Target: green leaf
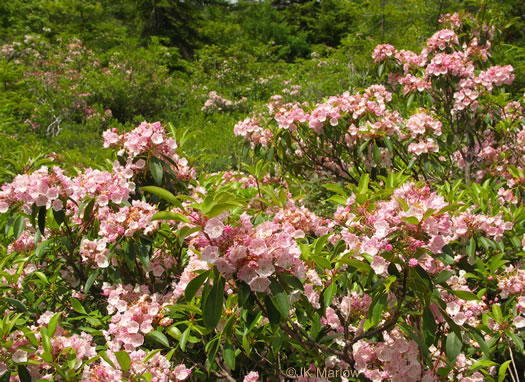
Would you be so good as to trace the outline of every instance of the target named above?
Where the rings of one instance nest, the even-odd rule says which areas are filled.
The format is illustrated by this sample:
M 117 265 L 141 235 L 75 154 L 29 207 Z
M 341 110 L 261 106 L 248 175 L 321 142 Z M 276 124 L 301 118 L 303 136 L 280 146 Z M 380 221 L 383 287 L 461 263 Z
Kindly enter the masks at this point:
M 53 211 L 53 216 L 55 220 L 59 227 L 65 220 L 65 214 L 63 209 L 59 211 L 55 211 L 53 208 L 52 213 Z
M 361 194 L 366 194 L 368 190 L 369 179 L 370 177 L 368 173 L 365 173 L 361 175 L 358 186 L 358 193 Z
M 378 74 L 378 77 L 381 77 L 383 73 L 385 67 L 385 63 L 384 62 L 382 63 L 378 66 L 377 72 Z
M 219 276 L 219 278 L 214 280 L 214 284 L 205 300 L 203 298 L 204 304 L 202 308 L 203 315 L 203 319 L 205 327 L 212 330 L 216 327 L 220 319 L 222 312 L 223 308 L 224 286 L 224 279 Z
M 235 357 L 236 359 L 235 353 L 235 349 L 233 345 L 229 343 L 228 343 L 224 345 L 224 347 L 223 356 L 226 364 L 230 369 L 235 370 Z
M 484 339 L 480 334 L 473 330 L 470 334 L 476 341 L 479 344 L 480 348 L 487 357 L 490 357 L 490 350 L 487 344 Z
M 413 225 L 419 225 L 419 223 L 420 223 L 418 218 L 413 216 L 409 216 L 411 217 L 405 217 L 401 218 L 401 220 Z
M 180 347 L 182 351 L 185 351 L 187 342 L 191 332 L 191 326 L 188 326 L 185 331 L 184 331 L 180 337 Z
M 44 284 L 49 284 L 49 282 L 46 275 L 43 273 L 39 271 L 36 271 L 32 273 L 39 278 Z
M 503 318 L 501 307 L 497 304 L 493 304 L 492 307 L 492 311 L 494 318 L 497 323 L 501 323 Z
M 47 210 L 45 206 L 41 206 L 39 210 L 38 217 L 38 228 L 42 235 L 44 235 L 46 218 Z
M 428 306 L 425 306 L 423 313 L 423 327 L 425 339 L 425 343 L 427 346 L 431 346 L 435 340 L 435 336 L 437 325 L 434 316 L 432 312 Z
M 337 284 L 336 286 L 335 280 L 332 280 L 331 284 L 327 286 L 323 293 L 323 302 L 325 307 L 327 307 L 331 304 L 333 297 L 336 293 L 337 289 Z
M 220 343 L 220 338 L 221 337 L 217 336 L 215 338 L 206 345 L 205 349 L 207 352 L 207 367 L 209 371 L 215 362 L 215 358 L 219 349 Z
M 227 202 L 219 203 L 210 208 L 210 210 L 206 213 L 204 214 L 208 217 L 211 218 L 215 217 L 219 215 L 223 212 L 237 207 L 241 207 L 243 205 L 239 203 L 230 201 L 232 202 Z
M 95 199 L 92 199 L 87 205 L 84 210 L 83 219 L 84 222 L 87 222 L 92 217 L 95 204 Z
M 285 285 L 291 286 L 293 289 L 304 291 L 304 289 L 303 285 L 299 279 L 293 275 L 289 273 L 286 273 L 282 272 L 277 274 L 282 283 Z
M 279 324 L 281 317 L 279 310 L 276 308 L 269 295 L 265 295 L 264 298 L 264 302 L 266 307 L 268 318 L 271 324 Z
M 377 165 L 380 165 L 380 161 L 381 155 L 379 147 L 378 147 L 376 142 L 374 142 L 373 152 L 373 156 L 374 160 Z
M 88 314 L 87 313 L 81 302 L 77 299 L 73 297 L 72 297 L 69 299 L 73 309 L 78 313 L 84 314 Z
M 411 93 L 407 100 L 407 107 L 406 105 L 407 110 L 409 110 L 414 98 L 414 93 Z
M 270 288 L 272 292 L 272 301 L 279 312 L 282 320 L 286 320 L 288 318 L 290 306 L 289 305 L 288 295 L 286 293 L 284 289 L 275 279 L 271 278 L 270 281 L 271 281 Z
M 404 212 L 408 211 L 409 207 L 407 203 L 402 199 L 395 196 L 394 197 L 402 207 L 404 211 Z
M 16 241 L 21 235 L 25 229 L 26 225 L 26 221 L 25 217 L 19 215 L 15 220 L 13 227 L 14 227 L 14 237 Z
M 169 347 L 170 345 L 168 340 L 166 336 L 161 332 L 157 330 L 155 331 L 149 332 L 145 337 L 153 340 L 162 345 L 166 347 Z
M 328 190 L 340 195 L 346 198 L 348 198 L 348 196 L 346 192 L 344 190 L 339 184 L 323 184 L 323 187 Z
M 163 168 L 162 163 L 159 159 L 155 158 L 151 158 L 149 168 L 150 166 L 150 171 L 154 180 L 157 185 L 161 185 L 162 184 L 163 176 Z
M 366 273 L 370 272 L 372 268 L 370 266 L 367 262 L 362 261 L 350 258 L 343 258 L 337 261 L 348 265 L 349 265 L 357 269 L 358 271 Z
M 60 320 L 61 312 L 57 312 L 59 313 L 54 314 L 49 321 L 48 326 L 48 333 L 51 338 L 54 334 L 56 330 L 59 320 Z
M 511 331 L 506 331 L 507 336 L 512 340 L 520 352 L 523 352 L 524 350 L 524 344 L 522 339 L 513 332 Z
M 314 245 L 314 255 L 320 255 L 327 242 L 330 235 L 330 234 L 326 235 L 325 235 L 315 240 Z
M 436 284 L 440 284 L 446 282 L 453 274 L 453 272 L 446 270 L 444 270 L 440 272 L 434 281 Z
M 124 373 L 126 373 L 129 369 L 131 365 L 131 360 L 129 354 L 125 351 L 119 351 L 114 353 L 121 368 Z
M 511 360 L 508 360 L 501 364 L 499 369 L 498 376 L 498 382 L 502 382 L 505 380 L 507 369 L 509 365 L 511 362 Z
M 177 221 L 186 223 L 190 223 L 190 220 L 185 216 L 181 214 L 173 212 L 167 211 L 162 211 L 155 214 L 154 214 L 151 220 L 153 221 L 158 220 Z
M 36 247 L 35 253 L 36 257 L 39 257 L 43 250 L 44 251 L 46 249 L 49 244 L 49 242 L 50 241 L 46 240 L 42 242 Z
M 430 208 L 425 212 L 425 213 L 422 220 L 424 221 L 428 219 L 434 212 L 437 212 L 434 209 Z
M 446 341 L 446 357 L 449 362 L 454 363 L 455 363 L 457 357 L 460 353 L 462 348 L 462 342 L 461 338 L 457 336 L 455 332 L 452 332 L 448 334 Z
M 372 312 L 372 316 L 370 321 L 372 325 L 376 325 L 380 322 L 382 315 L 382 314 L 385 309 L 387 302 L 387 295 L 383 294 L 376 303 L 373 307 Z
M 18 311 L 22 312 L 26 312 L 28 309 L 26 305 L 17 299 L 6 297 L 3 298 L 11 305 L 15 307 Z
M 457 290 L 453 290 L 452 293 L 458 297 L 464 300 L 479 300 L 478 296 L 472 293 L 467 291 Z
M 34 333 L 35 332 L 33 332 L 27 328 L 23 328 L 23 330 L 24 334 L 33 346 L 38 347 L 40 345 Z
M 89 291 L 94 282 L 98 276 L 100 272 L 100 268 L 98 268 L 94 271 L 96 272 L 91 273 L 86 282 L 84 286 L 84 292 L 86 295 Z
M 50 338 L 48 335 L 47 330 L 45 327 L 41 327 L 40 330 L 41 338 L 41 342 L 44 352 L 49 353 L 51 353 L 51 345 Z
M 463 206 L 465 204 L 459 203 L 452 203 L 454 204 L 450 204 L 442 208 L 436 213 L 433 215 L 437 216 L 441 215 L 447 212 L 452 210 L 456 210 L 459 207 Z
M 393 154 L 393 145 L 389 137 L 386 136 L 383 138 L 385 145 L 391 154 L 392 152 Z
M 25 365 L 18 365 L 17 368 L 18 374 L 20 381 L 21 382 L 31 382 L 32 380 L 31 375 Z
M 472 366 L 468 369 L 473 371 L 481 368 L 485 368 L 495 366 L 498 364 L 488 359 L 484 359 L 486 360 L 482 360 L 478 361 L 472 365 Z
M 210 274 L 209 270 L 205 272 L 201 274 L 192 279 L 187 285 L 186 289 L 185 290 L 185 298 L 189 303 Z
M 468 257 L 471 259 L 473 259 L 475 255 L 476 249 L 476 242 L 474 238 L 475 237 L 471 237 L 468 244 L 467 245 L 467 249 L 466 247 Z
M 148 192 L 157 196 L 167 201 L 173 205 L 178 207 L 181 208 L 183 207 L 181 202 L 170 192 L 160 187 L 154 186 L 144 186 L 146 187 L 141 187 L 140 190 L 143 191 Z
M 320 268 L 325 269 L 332 269 L 332 266 L 329 260 L 322 256 L 311 256 L 312 259 Z

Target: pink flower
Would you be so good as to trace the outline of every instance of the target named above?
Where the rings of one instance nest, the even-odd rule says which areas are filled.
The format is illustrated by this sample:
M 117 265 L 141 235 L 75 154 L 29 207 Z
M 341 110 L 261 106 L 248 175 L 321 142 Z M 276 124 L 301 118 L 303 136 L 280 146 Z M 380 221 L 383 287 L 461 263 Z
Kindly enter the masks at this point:
M 191 373 L 191 369 L 187 369 L 185 365 L 183 364 L 181 364 L 176 367 L 174 371 L 175 379 L 176 377 L 177 381 L 182 381 L 186 379 Z
M 446 244 L 446 243 L 442 236 L 440 235 L 433 237 L 430 244 L 430 250 L 435 254 L 441 253 L 442 249 Z
M 207 246 L 202 253 L 202 259 L 207 262 L 211 264 L 215 263 L 219 257 L 218 247 L 214 246 Z
M 243 378 L 243 382 L 257 382 L 259 378 L 259 376 L 258 372 L 252 371 L 247 375 L 246 375 L 244 379 Z
M 20 349 L 18 349 L 14 354 L 13 352 L 12 358 L 13 362 L 17 363 L 26 362 L 27 360 L 27 352 Z
M 215 239 L 219 238 L 222 234 L 224 230 L 224 224 L 217 218 L 211 218 L 207 223 L 204 230 L 208 235 L 210 239 Z
M 521 328 L 525 327 L 525 318 L 521 316 L 518 316 L 514 318 L 513 322 L 515 327 L 517 328 Z
M 371 266 L 374 271 L 377 275 L 380 275 L 384 273 L 387 267 L 387 263 L 383 257 L 379 256 L 374 256 Z
M 253 279 L 249 284 L 251 289 L 255 292 L 267 292 L 269 288 L 270 282 L 270 280 L 266 277 L 264 277 L 260 276 Z

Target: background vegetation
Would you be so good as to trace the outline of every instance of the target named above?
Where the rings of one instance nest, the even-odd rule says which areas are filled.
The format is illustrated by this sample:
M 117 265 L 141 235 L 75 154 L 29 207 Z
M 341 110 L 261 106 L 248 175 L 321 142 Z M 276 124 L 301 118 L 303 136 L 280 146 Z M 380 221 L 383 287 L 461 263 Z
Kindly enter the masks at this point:
M 188 128 L 194 133 L 190 147 L 192 159 L 212 170 L 238 166 L 241 147 L 231 131 L 236 122 L 245 118 L 251 110 L 266 103 L 275 94 L 310 101 L 371 84 L 376 75 L 370 66 L 370 54 L 377 43 L 388 42 L 400 48 L 417 50 L 436 29 L 439 14 L 460 10 L 475 12 L 483 8 L 488 16 L 506 27 L 493 54 L 496 60 L 512 64 L 516 70 L 516 80 L 512 92 L 518 92 L 523 86 L 524 57 L 523 4 L 519 1 L 491 1 L 411 0 L 400 2 L 391 0 L 243 1 L 232 3 L 220 0 L 58 0 L 12 1 L 0 3 L 0 88 L 0 156 L 20 163 L 20 158 L 59 152 L 53 159 L 77 166 L 103 164 L 106 158 L 101 148 L 100 133 L 110 126 L 132 126 L 141 120 L 170 122 L 177 128 Z M 13 171 L 14 164 L 3 163 L 3 168 Z

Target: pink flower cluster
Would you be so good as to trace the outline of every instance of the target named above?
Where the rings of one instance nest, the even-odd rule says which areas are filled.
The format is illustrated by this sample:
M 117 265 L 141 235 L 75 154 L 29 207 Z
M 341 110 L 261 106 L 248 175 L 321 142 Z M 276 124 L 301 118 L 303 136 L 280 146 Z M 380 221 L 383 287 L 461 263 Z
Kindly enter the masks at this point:
M 479 214 L 473 214 L 468 211 L 462 213 L 458 216 L 453 218 L 453 229 L 456 237 L 460 237 L 465 239 L 470 237 L 477 232 L 482 232 L 497 241 L 499 241 L 503 236 L 504 232 L 512 229 L 513 223 L 504 221 L 501 215 L 495 216 L 490 216 Z
M 270 278 L 278 269 L 290 271 L 299 278 L 303 278 L 305 274 L 305 267 L 300 258 L 301 252 L 294 239 L 304 236 L 304 232 L 294 228 L 291 223 L 278 224 L 268 221 L 260 224 L 255 227 L 251 223 L 249 214 L 242 214 L 239 226 L 233 227 L 224 223 L 224 217 L 213 218 L 207 221 L 198 242 L 198 247 L 202 249 L 201 254 L 203 260 L 211 264 L 215 264 L 221 273 L 227 277 L 235 275 L 241 280 L 249 284 L 252 290 L 258 292 L 269 292 Z
M 446 49 L 447 47 L 451 48 L 455 45 L 458 45 L 459 43 L 458 37 L 454 31 L 446 29 L 442 29 L 435 33 L 431 38 L 427 40 L 427 47 L 432 50 L 436 50 L 438 49 L 442 51 Z
M 131 180 L 134 174 L 133 169 L 136 165 L 129 165 L 123 168 L 117 161 L 114 165 L 112 173 L 89 168 L 74 179 L 72 187 L 73 191 L 72 199 L 79 201 L 88 198 L 96 198 L 99 206 L 106 206 L 110 201 L 119 205 L 122 201 L 128 200 L 130 193 L 135 190 L 135 185 Z
M 166 272 L 172 268 L 177 262 L 170 252 L 157 248 L 153 253 L 150 260 L 150 269 L 154 276 L 155 277 L 160 277 Z M 146 269 L 144 273 L 147 274 Z
M 394 251 L 408 261 L 415 255 L 418 250 L 425 250 L 433 254 L 438 254 L 450 239 L 451 231 L 451 220 L 447 212 L 439 215 L 434 214 L 447 205 L 443 198 L 430 190 L 428 186 L 417 188 L 413 183 L 407 183 L 394 191 L 393 197 L 387 201 L 377 203 L 376 208 L 370 212 L 364 209 L 357 210 L 357 215 L 352 212 L 352 205 L 338 208 L 334 216 L 337 221 L 346 226 L 341 232 L 341 239 L 347 244 L 347 251 L 359 254 L 366 253 L 374 257 L 371 266 L 377 274 L 384 274 L 389 264 L 379 253 Z M 421 256 L 418 261 L 428 272 L 435 273 L 444 268 L 429 256 L 427 257 Z M 391 241 L 389 237 L 393 232 L 402 232 L 402 236 L 396 237 L 396 241 Z M 418 225 L 409 222 L 414 218 L 420 221 Z M 429 210 L 433 211 L 428 218 L 424 219 Z M 403 201 L 406 206 L 402 205 L 399 200 Z
M 108 240 L 104 238 L 105 239 L 95 240 L 83 239 L 80 246 L 80 254 L 84 263 L 90 261 L 97 264 L 98 268 L 105 268 L 109 266 L 108 256 L 109 254 L 109 249 L 107 248 Z
M 459 52 L 455 52 L 451 54 L 439 53 L 434 56 L 426 68 L 426 76 L 440 76 L 449 74 L 449 75 L 457 77 L 472 77 L 474 70 L 474 66 L 472 62 L 468 61 L 463 53 Z
M 101 208 L 98 212 L 98 219 L 101 221 L 99 235 L 105 238 L 110 242 L 114 242 L 119 236 L 133 236 L 136 232 L 141 231 L 146 235 L 156 230 L 159 224 L 159 221 L 151 221 L 151 219 L 157 211 L 155 207 L 145 202 L 134 200 L 131 206 L 126 206 L 119 208 L 116 212 L 108 207 Z
M 391 112 L 386 109 L 386 103 L 390 102 L 392 95 L 381 85 L 372 85 L 362 94 L 351 95 L 347 92 L 340 96 L 332 96 L 325 102 L 317 105 L 310 114 L 309 121 L 309 125 L 317 134 L 321 134 L 325 122 L 328 121 L 330 125 L 335 126 L 339 124 L 339 119 L 344 116 L 348 116 L 348 119 L 353 120 L 358 124 L 358 119 L 367 114 L 374 117 L 374 123 L 367 121 L 357 127 L 354 123 L 348 122 L 350 126 L 348 131 L 351 137 L 356 140 L 361 137 L 361 133 L 368 133 L 373 136 L 381 131 L 391 135 L 399 131 L 399 126 L 402 119 L 397 112 Z
M 456 11 L 455 13 L 451 14 L 448 13 L 440 16 L 439 21 L 439 23 L 445 25 L 445 26 L 449 26 L 456 29 L 461 27 L 463 24 L 459 15 Z
M 505 273 L 498 277 L 498 287 L 501 291 L 500 296 L 505 299 L 511 296 L 516 295 L 525 296 L 525 269 L 516 268 L 512 265 L 505 268 Z M 525 308 L 525 303 L 522 307 L 520 303 L 521 308 Z
M 345 320 L 350 320 L 353 322 L 360 322 L 360 326 L 366 318 L 372 300 L 370 296 L 365 293 L 351 292 L 350 295 L 344 296 L 338 304 L 337 308 Z M 335 309 L 331 307 L 327 307 L 325 316 L 321 320 L 321 324 L 330 326 L 336 333 L 343 333 L 344 329 L 339 317 L 337 314 Z M 360 327 L 349 326 L 350 332 L 357 333 L 363 329 Z
M 224 110 L 232 110 L 238 107 L 247 101 L 246 97 L 241 98 L 240 100 L 232 101 L 221 96 L 215 91 L 210 91 L 208 94 L 208 98 L 205 102 L 204 106 L 202 107 L 201 111 L 208 112 L 212 112 L 215 110 L 221 111 Z
M 38 207 L 52 208 L 57 211 L 62 210 L 64 206 L 60 197 L 67 198 L 73 192 L 72 188 L 71 179 L 65 175 L 63 170 L 58 167 L 53 167 L 50 173 L 48 168 L 44 166 L 31 174 L 16 175 L 12 183 L 4 183 L 1 188 L 0 195 L 0 213 L 5 213 L 11 205 L 18 202 L 22 204 L 23 211 L 30 214 L 33 203 Z
M 494 85 L 497 86 L 501 86 L 505 84 L 509 85 L 513 82 L 515 77 L 513 72 L 514 70 L 511 65 L 506 65 L 504 66 L 492 66 L 486 71 L 481 72 L 478 77 L 474 79 L 474 83 L 478 83 L 485 87 L 489 92 L 492 91 Z
M 388 44 L 382 44 L 375 47 L 372 57 L 375 63 L 381 62 L 382 61 L 388 58 L 394 58 L 396 53 L 396 50 L 392 45 Z
M 259 144 L 266 147 L 271 140 L 273 135 L 269 129 L 265 129 L 260 126 L 260 122 L 256 119 L 252 118 L 246 118 L 245 120 L 237 123 L 234 128 L 234 134 L 237 136 L 242 136 L 246 140 L 251 141 L 252 148 L 255 144 Z
M 446 304 L 445 310 L 447 314 L 457 325 L 461 326 L 467 324 L 475 327 L 481 323 L 481 318 L 482 314 L 487 312 L 487 305 L 485 302 L 476 300 L 464 300 L 438 286 L 441 298 Z M 446 282 L 453 291 L 464 291 L 474 293 L 468 285 L 465 276 L 466 271 L 459 271 L 459 276 L 454 275 Z M 433 309 L 433 313 L 438 323 L 445 323 L 445 321 L 438 309 Z
M 161 126 L 160 122 L 148 123 L 144 121 L 138 127 L 131 131 L 119 136 L 117 129 L 108 130 L 103 133 L 104 141 L 104 147 L 111 147 L 122 148 L 117 154 L 122 155 L 127 153 L 128 159 L 131 160 L 140 156 L 147 156 L 152 155 L 162 160 L 166 157 L 174 161 L 176 166 L 168 163 L 174 172 L 179 180 L 187 180 L 192 179 L 195 175 L 195 169 L 189 166 L 187 159 L 179 156 L 176 152 L 178 146 L 175 140 L 167 136 L 165 129 Z M 134 170 L 139 170 L 144 169 L 146 163 L 142 157 L 136 161 L 127 165 Z
M 423 112 L 412 115 L 406 123 L 406 127 L 410 133 L 413 138 L 429 133 L 438 136 L 440 136 L 442 132 L 442 123 L 436 119 L 434 115 Z
M 119 351 L 122 347 L 127 351 L 133 351 L 144 343 L 144 336 L 153 330 L 154 321 L 162 318 L 162 307 L 165 302 L 170 300 L 164 296 L 150 293 L 148 287 L 144 285 L 135 287 L 118 285 L 109 285 L 105 284 L 103 288 L 104 295 L 108 296 L 108 304 L 107 309 L 109 314 L 113 314 L 108 330 L 105 334 L 108 344 L 109 349 L 113 351 Z
M 159 353 L 149 357 L 147 353 L 143 350 L 129 351 L 129 354 L 131 363 L 129 367 L 128 374 L 131 379 L 137 379 L 147 373 L 151 373 L 151 382 L 173 382 L 186 380 L 191 374 L 191 369 L 187 369 L 185 365 L 181 364 L 172 369 L 171 363 L 166 357 Z M 108 358 L 116 368 L 111 365 L 105 360 L 101 358 L 95 362 L 84 367 L 81 382 L 111 382 L 123 380 L 123 374 L 119 367 L 118 359 L 111 350 L 106 352 Z
M 23 253 L 27 251 L 31 252 L 36 246 L 34 236 L 35 230 L 30 227 L 25 229 L 18 239 L 9 244 L 7 248 L 7 254 L 10 254 L 14 252 L 19 253 Z M 27 218 L 26 220 L 26 227 L 29 226 Z
M 50 338 L 51 356 L 55 361 L 62 357 L 69 351 L 74 351 L 76 360 L 74 365 L 74 369 L 79 369 L 84 361 L 91 359 L 97 355 L 96 348 L 91 335 L 83 332 L 79 335 L 75 334 L 69 336 L 67 332 L 59 325 L 58 325 L 53 336 Z M 39 362 L 32 362 L 27 364 L 27 368 L 32 378 L 36 380 L 41 378 L 48 379 L 55 366 L 41 358 L 45 350 L 41 345 L 34 350 L 29 350 L 31 346 L 27 338 L 22 331 L 17 330 L 11 334 L 9 339 L 12 344 L 10 350 L 12 353 L 11 360 L 16 363 L 24 363 L 30 360 Z M 42 340 L 40 329 L 46 327 L 55 313 L 48 311 L 41 315 L 37 322 L 37 326 L 29 326 L 28 328 L 38 342 Z M 6 364 L 0 361 L 0 373 Z M 0 357 L 2 357 L 1 350 Z
M 241 172 L 233 171 L 224 171 L 222 175 L 223 182 L 230 183 L 238 183 L 243 188 L 255 188 L 261 184 L 269 184 L 273 185 L 281 183 L 284 183 L 282 178 L 276 177 L 271 177 L 268 173 L 263 177 L 257 181 L 252 175 L 246 174 Z M 213 173 L 209 175 L 214 175 Z
M 412 340 L 408 341 L 405 339 L 400 330 L 395 329 L 390 332 L 383 334 L 385 340 L 376 345 L 367 341 L 361 340 L 354 344 L 352 348 L 355 360 L 355 369 L 361 374 L 373 382 L 380 382 L 384 380 L 395 381 L 417 382 L 421 381 L 426 382 L 432 382 L 434 379 L 431 374 L 425 374 L 422 379 L 422 372 L 421 361 L 419 358 L 419 348 L 416 342 Z
M 277 121 L 280 128 L 293 131 L 297 131 L 297 123 L 304 123 L 310 119 L 310 116 L 303 110 L 299 104 L 285 104 L 278 109 L 274 116 L 275 120 Z
M 174 155 L 177 148 L 177 144 L 173 138 L 168 138 L 164 129 L 159 122 L 152 123 L 148 123 L 144 121 L 138 127 L 131 131 L 122 135 L 118 134 L 116 129 L 108 130 L 103 133 L 104 143 L 104 147 L 121 147 L 126 151 L 121 151 L 121 155 L 127 152 L 129 158 L 133 158 L 148 152 L 152 152 L 158 156 L 163 155 L 170 157 Z
M 434 140 L 430 138 L 426 138 L 428 139 L 421 139 L 417 142 L 413 142 L 409 144 L 408 148 L 408 152 L 411 153 L 415 154 L 417 156 L 428 153 L 433 152 L 435 153 L 439 151 L 439 147 L 438 146 Z
M 438 152 L 439 148 L 434 140 L 427 136 L 430 135 L 440 136 L 442 131 L 441 132 L 442 123 L 433 116 L 423 112 L 412 115 L 407 122 L 406 126 L 409 131 L 412 138 L 419 138 L 419 141 L 410 143 L 408 147 L 408 152 L 416 154 L 418 156 L 424 153 L 433 152 Z M 425 135 L 427 135 L 426 140 L 421 137 Z
M 399 78 L 397 81 L 399 84 L 404 85 L 403 90 L 403 94 L 406 95 L 416 90 L 420 92 L 431 89 L 431 82 L 427 79 L 417 77 L 411 74 L 408 74 L 403 77 Z

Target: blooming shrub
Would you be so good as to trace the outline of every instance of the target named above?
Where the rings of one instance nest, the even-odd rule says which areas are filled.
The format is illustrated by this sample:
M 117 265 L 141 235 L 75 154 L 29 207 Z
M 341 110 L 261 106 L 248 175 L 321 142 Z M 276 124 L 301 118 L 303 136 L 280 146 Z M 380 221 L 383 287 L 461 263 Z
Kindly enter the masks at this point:
M 490 52 L 491 27 L 481 27 L 468 36 L 445 28 L 431 37 L 420 55 L 383 45 L 374 50 L 374 62 L 393 71 L 388 83 L 331 97 L 314 105 L 272 98 L 268 113 L 248 118 L 233 127 L 252 149 L 253 166 L 245 165 L 246 173 L 197 173 L 181 152 L 180 141 L 169 135 L 162 124 L 143 122 L 130 132 L 104 131 L 104 146 L 115 151 L 111 170 L 87 169 L 76 173 L 46 166 L 17 176 L 0 187 L 0 212 L 9 216 L 4 230 L 6 252 L 0 262 L 4 316 L 0 323 L 0 372 L 5 380 L 152 381 L 212 380 L 278 381 L 293 376 L 301 380 L 325 380 L 332 375 L 339 380 L 402 381 L 502 381 L 508 376 L 519 381 L 525 362 L 523 339 L 525 295 L 523 265 L 525 226 L 522 105 L 496 89 L 513 80 L 510 66 L 483 67 Z M 302 189 L 316 176 L 324 182 L 323 208 L 312 208 Z M 453 15 L 441 19 L 459 29 L 471 22 Z

